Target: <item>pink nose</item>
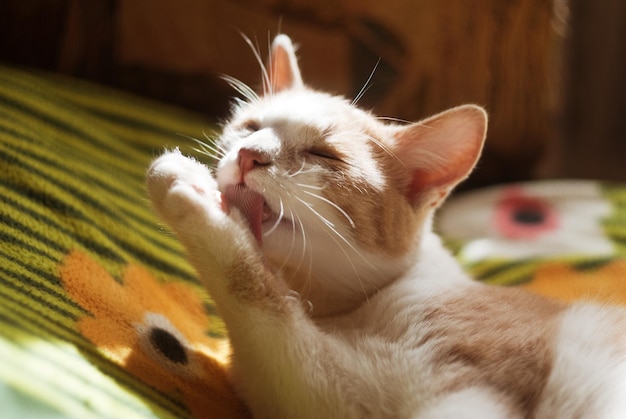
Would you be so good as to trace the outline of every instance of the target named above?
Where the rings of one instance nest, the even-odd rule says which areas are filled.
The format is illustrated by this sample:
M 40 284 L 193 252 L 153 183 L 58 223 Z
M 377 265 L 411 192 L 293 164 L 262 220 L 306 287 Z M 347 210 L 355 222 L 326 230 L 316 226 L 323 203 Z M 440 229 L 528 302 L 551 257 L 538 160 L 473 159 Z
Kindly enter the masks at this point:
M 239 164 L 242 178 L 251 170 L 256 167 L 268 165 L 270 161 L 268 156 L 264 153 L 258 151 L 245 148 L 239 149 Z

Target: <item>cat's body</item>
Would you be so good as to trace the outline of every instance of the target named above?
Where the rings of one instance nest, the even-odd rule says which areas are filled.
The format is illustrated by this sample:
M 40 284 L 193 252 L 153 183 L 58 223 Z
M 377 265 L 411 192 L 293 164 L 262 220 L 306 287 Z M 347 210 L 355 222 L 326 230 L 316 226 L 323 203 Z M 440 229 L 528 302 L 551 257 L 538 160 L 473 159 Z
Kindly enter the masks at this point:
M 274 42 L 264 97 L 252 97 L 236 109 L 218 144 L 221 159 L 214 177 L 205 166 L 172 151 L 153 162 L 147 184 L 156 210 L 178 235 L 226 323 L 233 348 L 232 381 L 255 416 L 273 418 L 524 418 L 626 418 L 626 316 L 623 310 L 588 305 L 569 307 L 511 288 L 493 288 L 474 282 L 464 273 L 430 228 L 432 214 L 451 189 L 471 171 L 481 151 L 487 120 L 481 108 L 465 105 L 416 124 L 403 126 L 384 123 L 341 99 L 304 88 L 289 38 L 280 35 Z

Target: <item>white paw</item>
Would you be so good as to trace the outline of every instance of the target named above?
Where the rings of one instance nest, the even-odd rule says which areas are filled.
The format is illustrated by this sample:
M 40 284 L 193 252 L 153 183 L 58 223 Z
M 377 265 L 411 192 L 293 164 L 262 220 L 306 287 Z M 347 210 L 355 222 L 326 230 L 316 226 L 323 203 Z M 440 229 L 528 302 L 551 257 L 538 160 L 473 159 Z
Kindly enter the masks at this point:
M 193 159 L 184 156 L 176 150 L 164 154 L 153 162 L 148 171 L 147 178 L 147 188 L 154 208 L 158 214 L 177 234 L 184 243 L 200 250 L 213 252 L 218 259 L 223 259 L 237 251 L 253 251 L 255 242 L 242 216 L 236 208 L 229 209 L 217 188 L 217 184 L 206 166 Z
M 148 192 L 154 207 L 162 218 L 170 224 L 175 223 L 179 219 L 198 211 L 207 211 L 219 217 L 226 216 L 222 207 L 221 196 L 217 189 L 217 185 L 206 166 L 193 159 L 184 156 L 176 150 L 164 154 L 153 162 L 148 170 L 147 181 Z
M 228 209 L 208 168 L 195 160 L 186 157 L 176 150 L 165 154 L 155 160 L 150 167 L 147 174 L 147 188 L 154 208 L 158 214 L 172 229 L 186 248 L 191 262 L 199 273 L 203 281 L 215 299 L 226 297 L 231 291 L 224 288 L 226 284 L 232 285 L 235 279 L 241 280 L 244 285 L 239 287 L 244 294 L 261 290 L 261 295 L 247 298 L 260 299 L 267 298 L 266 286 L 253 286 L 259 271 L 265 269 L 261 253 L 253 236 L 240 212 L 236 208 Z M 230 276 L 234 269 L 243 274 L 234 277 Z

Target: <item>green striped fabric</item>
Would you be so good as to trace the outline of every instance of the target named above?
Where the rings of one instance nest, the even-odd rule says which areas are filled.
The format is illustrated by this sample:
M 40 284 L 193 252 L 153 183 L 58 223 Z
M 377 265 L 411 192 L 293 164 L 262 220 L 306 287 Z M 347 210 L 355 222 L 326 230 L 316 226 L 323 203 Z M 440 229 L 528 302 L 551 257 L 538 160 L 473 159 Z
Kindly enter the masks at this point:
M 199 137 L 212 125 L 196 115 L 82 82 L 0 66 L 0 360 L 0 417 L 54 416 L 87 418 L 204 417 L 240 417 L 240 409 L 223 377 L 221 363 L 226 352 L 224 330 L 174 237 L 162 229 L 149 207 L 144 186 L 145 171 L 151 159 L 166 148 L 189 143 L 184 136 Z M 203 402 L 194 392 L 194 387 L 206 392 Z

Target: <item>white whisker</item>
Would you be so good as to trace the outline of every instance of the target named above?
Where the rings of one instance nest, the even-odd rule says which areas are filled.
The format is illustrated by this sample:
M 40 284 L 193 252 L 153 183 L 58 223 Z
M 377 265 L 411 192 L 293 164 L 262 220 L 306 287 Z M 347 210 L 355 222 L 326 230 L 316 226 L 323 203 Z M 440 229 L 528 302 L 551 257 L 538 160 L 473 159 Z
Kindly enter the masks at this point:
M 350 254 L 346 250 L 342 244 L 338 239 L 340 239 L 347 244 L 350 249 L 370 265 L 370 263 L 346 238 L 335 229 L 333 224 L 318 212 L 309 204 L 307 202 L 297 197 L 296 198 L 301 202 L 321 220 L 323 224 L 327 226 L 334 234 L 329 235 L 333 241 L 334 241 L 345 256 L 347 261 L 349 262 L 357 278 L 359 284 L 367 300 L 367 293 L 364 286 L 363 281 L 358 269 L 354 263 Z
M 198 141 L 198 143 L 202 151 L 200 151 L 207 155 L 212 156 L 217 160 L 223 157 L 224 157 L 225 153 L 218 149 L 208 144 Z
M 263 91 L 265 95 L 272 94 L 273 92 L 270 77 L 261 57 L 258 46 L 259 45 L 255 46 L 249 38 L 245 34 L 241 33 L 241 35 L 250 48 L 258 64 L 260 65 L 262 73 L 262 77 Z
M 218 151 L 221 156 L 225 156 L 228 152 L 228 150 L 223 146 L 219 140 L 220 137 L 217 134 L 213 137 L 209 136 L 205 130 L 203 128 L 203 134 L 206 139 L 210 142 L 211 146 L 212 147 L 216 149 L 216 151 Z
M 199 154 L 204 155 L 214 160 L 217 160 L 218 158 L 218 157 L 204 149 L 199 148 L 195 147 L 191 147 L 192 150 Z
M 334 223 L 333 223 L 321 214 L 316 210 L 314 208 L 312 204 L 308 202 L 297 196 L 295 198 L 314 214 L 328 227 L 339 237 L 356 251 L 356 250 L 348 240 L 340 233 L 336 229 Z
M 199 141 L 198 143 L 203 150 L 206 150 L 212 152 L 216 157 L 221 158 L 225 156 L 226 152 L 212 145 Z
M 298 272 L 304 261 L 307 251 L 307 245 L 310 245 L 309 238 L 305 230 L 304 225 L 302 221 L 300 216 L 296 213 L 292 212 L 292 213 L 297 219 L 300 230 L 302 234 L 302 251 L 300 255 L 300 259 L 297 266 L 295 272 Z M 312 267 L 312 256 L 310 253 L 309 258 L 309 269 L 307 277 L 308 281 L 307 282 L 309 288 L 308 289 L 303 287 L 303 291 L 306 289 L 307 293 L 310 288 L 311 284 L 310 282 Z M 295 229 L 294 232 L 295 235 Z
M 304 175 L 311 173 L 318 173 L 322 171 L 320 169 L 315 167 L 314 167 L 309 168 L 309 169 L 297 172 L 290 176 L 292 178 L 297 176 Z
M 200 154 L 205 155 L 209 157 L 214 160 L 218 160 L 226 154 L 222 152 L 213 146 L 207 143 L 193 137 L 180 133 L 178 135 L 194 142 L 199 146 L 197 147 L 190 147 L 195 151 Z
M 304 188 L 306 188 L 320 191 L 325 189 L 325 187 L 321 186 L 317 186 L 301 183 L 295 183 L 295 185 Z
M 404 119 L 392 117 L 380 116 L 375 118 L 378 120 L 380 120 L 396 122 L 404 124 L 410 124 L 413 122 Z
M 283 203 L 282 199 L 279 199 L 280 207 L 280 211 L 277 217 L 276 221 L 270 229 L 265 233 L 264 232 L 264 236 L 268 236 L 273 233 L 282 221 L 284 214 L 284 210 Z
M 220 77 L 224 80 L 248 102 L 254 102 L 259 100 L 258 94 L 250 87 L 245 83 L 234 77 L 227 75 L 223 75 Z
M 376 138 L 371 136 L 368 136 L 367 138 L 386 153 L 393 158 L 404 165 L 397 155 L 395 154 L 391 148 Z
M 315 215 L 319 218 L 321 222 L 329 228 L 331 232 L 332 232 L 345 243 L 367 264 L 371 267 L 375 268 L 371 263 L 371 261 L 364 257 L 358 249 L 336 229 L 333 223 L 322 215 L 316 210 L 312 207 L 314 206 L 297 196 L 293 196 Z
M 238 97 L 234 97 L 230 99 L 236 104 L 233 107 L 232 105 L 232 109 L 236 109 L 238 107 L 244 107 L 242 106 L 248 103 L 248 102 Z
M 341 208 L 340 206 L 328 199 L 320 195 L 304 190 L 302 192 L 308 195 L 321 200 L 325 202 L 333 207 L 339 211 L 347 220 L 350 224 L 352 228 L 355 228 L 355 224 L 352 218 L 348 215 L 346 211 Z
M 266 67 L 264 67 L 271 76 L 269 82 L 269 86 L 268 90 L 270 95 L 273 95 L 275 91 L 276 79 L 276 73 L 274 69 L 274 64 L 271 55 L 272 48 L 271 45 L 271 36 L 269 30 L 268 32 L 267 45 L 267 49 L 269 53 L 269 56 Z
M 306 282 L 306 286 L 302 288 L 306 293 L 307 296 L 310 290 L 313 285 L 313 280 L 312 276 L 313 268 L 313 251 L 308 252 L 309 258 L 308 269 L 306 277 L 307 281 Z M 308 235 L 306 237 L 306 241 L 303 242 L 303 259 L 306 254 L 306 246 L 312 247 L 310 239 Z M 300 223 L 303 234 L 305 230 L 304 225 L 301 220 L 299 216 Z
M 295 249 L 296 239 L 296 232 L 299 228 L 301 232 L 302 240 L 302 249 L 300 253 L 299 260 L 291 274 L 297 275 L 304 261 L 307 251 L 307 246 L 310 246 L 310 240 L 307 234 L 303 223 L 300 217 L 290 206 L 287 206 L 283 209 L 290 214 L 288 218 L 291 222 L 292 239 L 290 244 L 288 253 L 285 256 L 279 270 L 281 272 L 290 261 L 291 257 Z M 308 279 L 306 285 L 302 290 L 307 292 L 311 285 L 310 278 L 310 274 L 312 267 L 312 255 L 310 255 L 309 270 Z M 289 195 L 290 199 L 292 195 L 287 191 L 286 191 Z M 288 198 L 287 202 L 289 202 Z
M 287 173 L 287 177 L 288 176 L 292 178 L 297 176 L 302 173 L 306 165 L 306 160 L 304 159 L 302 159 L 302 164 L 301 166 L 295 173 L 291 174 Z
M 297 225 L 301 231 L 302 237 L 302 248 L 299 259 L 297 271 L 301 265 L 306 253 L 306 249 L 308 241 L 308 237 L 305 230 L 301 219 L 299 215 L 292 210 L 290 213 L 294 220 L 295 224 L 297 220 Z M 296 229 L 294 223 L 293 236 L 292 245 L 292 249 L 295 249 L 295 244 L 296 238 L 295 233 Z
M 306 165 L 306 162 L 303 158 L 303 163 L 302 165 L 296 172 L 292 173 L 287 173 L 287 177 L 293 178 L 298 176 L 307 174 L 312 173 L 318 173 L 322 171 L 319 167 L 312 166 L 307 169 L 305 169 Z
M 291 208 L 287 208 L 290 214 L 289 218 L 291 221 L 292 227 L 291 232 L 292 230 L 292 240 L 290 246 L 289 251 L 285 257 L 284 258 L 283 262 L 280 267 L 279 270 L 280 272 L 283 269 L 289 260 L 294 248 L 296 235 L 295 236 L 296 224 L 294 214 Z
M 370 83 L 376 71 L 378 66 L 380 63 L 381 59 L 379 58 L 369 76 L 365 83 L 359 92 L 355 97 L 351 103 L 352 106 L 356 105 L 361 98 L 363 97 L 367 90 L 371 87 Z

